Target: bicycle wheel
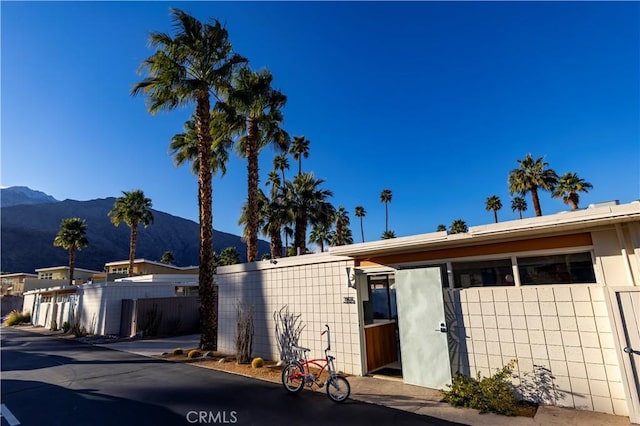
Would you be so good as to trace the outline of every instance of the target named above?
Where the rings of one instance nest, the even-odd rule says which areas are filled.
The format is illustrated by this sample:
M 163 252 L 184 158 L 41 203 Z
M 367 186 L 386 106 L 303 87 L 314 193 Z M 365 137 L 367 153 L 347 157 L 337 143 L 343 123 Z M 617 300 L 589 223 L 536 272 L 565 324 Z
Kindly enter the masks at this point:
M 348 381 L 343 377 L 339 376 L 333 376 L 328 379 L 326 387 L 327 394 L 330 399 L 335 402 L 340 403 L 344 402 L 350 395 L 350 385 Z
M 286 365 L 282 372 L 282 383 L 285 389 L 289 392 L 294 393 L 298 393 L 303 389 L 304 385 L 304 372 L 303 368 L 301 364 L 297 362 L 293 362 Z

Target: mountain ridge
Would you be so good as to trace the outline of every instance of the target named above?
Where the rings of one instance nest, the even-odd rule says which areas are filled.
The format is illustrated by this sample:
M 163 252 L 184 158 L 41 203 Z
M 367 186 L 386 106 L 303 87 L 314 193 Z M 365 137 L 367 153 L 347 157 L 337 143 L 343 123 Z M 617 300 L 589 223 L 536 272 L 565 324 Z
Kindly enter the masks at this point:
M 63 218 L 78 217 L 87 221 L 87 237 L 90 245 L 76 254 L 76 267 L 101 271 L 107 262 L 126 260 L 129 256 L 130 228 L 124 224 L 114 227 L 107 213 L 113 208 L 115 197 L 109 197 L 85 201 L 69 200 L 9 206 L 0 208 L 1 240 L 1 271 L 6 272 L 32 272 L 36 269 L 54 266 L 68 265 L 68 251 L 52 245 Z M 190 266 L 199 264 L 199 224 L 193 221 L 153 209 L 154 223 L 146 228 L 139 226 L 136 257 L 158 262 L 165 251 L 173 251 L 176 266 Z M 218 254 L 225 248 L 230 246 L 235 247 L 242 263 L 246 261 L 246 245 L 239 236 L 214 229 L 214 249 Z M 260 256 L 269 252 L 269 243 L 259 240 L 258 247 Z
M 8 207 L 18 205 L 22 205 L 37 204 L 58 202 L 58 200 L 51 196 L 41 191 L 34 190 L 25 186 L 11 186 L 13 187 L 1 188 L 0 191 L 0 207 Z

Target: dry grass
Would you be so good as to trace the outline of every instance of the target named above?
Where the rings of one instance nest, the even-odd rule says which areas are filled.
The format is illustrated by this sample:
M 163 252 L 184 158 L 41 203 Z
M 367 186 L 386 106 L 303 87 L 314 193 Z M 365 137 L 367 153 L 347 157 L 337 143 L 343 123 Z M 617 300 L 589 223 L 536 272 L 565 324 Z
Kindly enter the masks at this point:
M 168 360 L 173 362 L 188 363 L 201 367 L 223 371 L 277 383 L 281 383 L 282 366 L 278 366 L 276 361 L 265 360 L 263 368 L 252 368 L 251 364 L 237 364 L 235 356 L 215 352 L 211 353 L 209 357 L 204 357 L 193 359 L 189 359 L 186 355 L 189 351 L 185 349 L 185 354 L 179 355 L 168 354 L 162 356 L 162 359 Z M 324 381 L 327 377 L 326 369 L 320 377 L 320 381 Z M 226 361 L 220 362 L 221 358 Z
M 282 368 L 276 365 L 277 361 L 264 361 L 264 367 L 260 368 L 252 368 L 250 364 L 237 364 L 235 356 L 214 352 L 208 357 L 202 357 L 193 359 L 189 359 L 186 354 L 180 355 L 176 355 L 170 354 L 162 356 L 162 359 L 168 360 L 173 362 L 190 363 L 200 367 L 208 368 L 242 375 L 273 382 L 280 383 Z M 224 358 L 224 362 L 219 361 Z M 185 353 L 189 352 L 187 349 Z

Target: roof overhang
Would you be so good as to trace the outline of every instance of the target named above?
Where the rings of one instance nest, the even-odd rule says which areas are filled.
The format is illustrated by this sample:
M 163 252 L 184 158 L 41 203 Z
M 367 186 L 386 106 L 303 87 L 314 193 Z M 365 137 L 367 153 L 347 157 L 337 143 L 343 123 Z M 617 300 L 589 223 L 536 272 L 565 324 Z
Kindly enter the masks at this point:
M 450 247 L 455 247 L 502 241 L 564 234 L 580 231 L 587 231 L 598 227 L 620 223 L 640 221 L 640 202 L 635 201 L 628 204 L 598 207 L 558 213 L 557 214 L 480 226 L 470 227 L 468 233 L 458 234 L 448 234 L 444 231 L 343 246 L 332 247 L 328 250 L 330 254 L 358 258 L 403 253 L 408 253 Z

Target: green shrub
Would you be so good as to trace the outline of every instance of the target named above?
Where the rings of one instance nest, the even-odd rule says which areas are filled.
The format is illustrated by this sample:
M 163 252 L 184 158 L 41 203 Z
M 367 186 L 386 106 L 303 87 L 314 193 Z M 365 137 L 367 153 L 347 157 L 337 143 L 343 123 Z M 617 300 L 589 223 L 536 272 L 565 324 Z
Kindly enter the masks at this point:
M 71 324 L 67 321 L 65 321 L 62 325 L 62 329 L 64 333 L 67 333 L 71 328 Z
M 192 349 L 194 350 L 189 351 L 187 355 L 188 358 L 190 359 L 197 358 L 201 357 L 202 354 L 201 354 L 200 350 L 196 349 Z
M 258 357 L 257 357 L 252 360 L 251 365 L 252 368 L 262 368 L 264 365 L 264 361 L 262 358 Z
M 172 353 L 174 354 L 172 355 L 180 355 L 184 354 L 184 350 L 181 348 L 175 348 Z
M 514 393 L 514 387 L 509 380 L 515 366 L 516 360 L 512 360 L 511 362 L 496 372 L 493 376 L 483 377 L 478 373 L 476 380 L 466 376 L 458 372 L 454 376 L 448 390 L 443 391 L 445 396 L 444 401 L 448 402 L 452 405 L 478 409 L 481 413 L 492 412 L 504 415 L 515 415 L 518 402 Z
M 29 312 L 24 312 L 13 310 L 7 317 L 4 322 L 4 325 L 11 326 L 26 323 L 31 323 L 31 317 Z

